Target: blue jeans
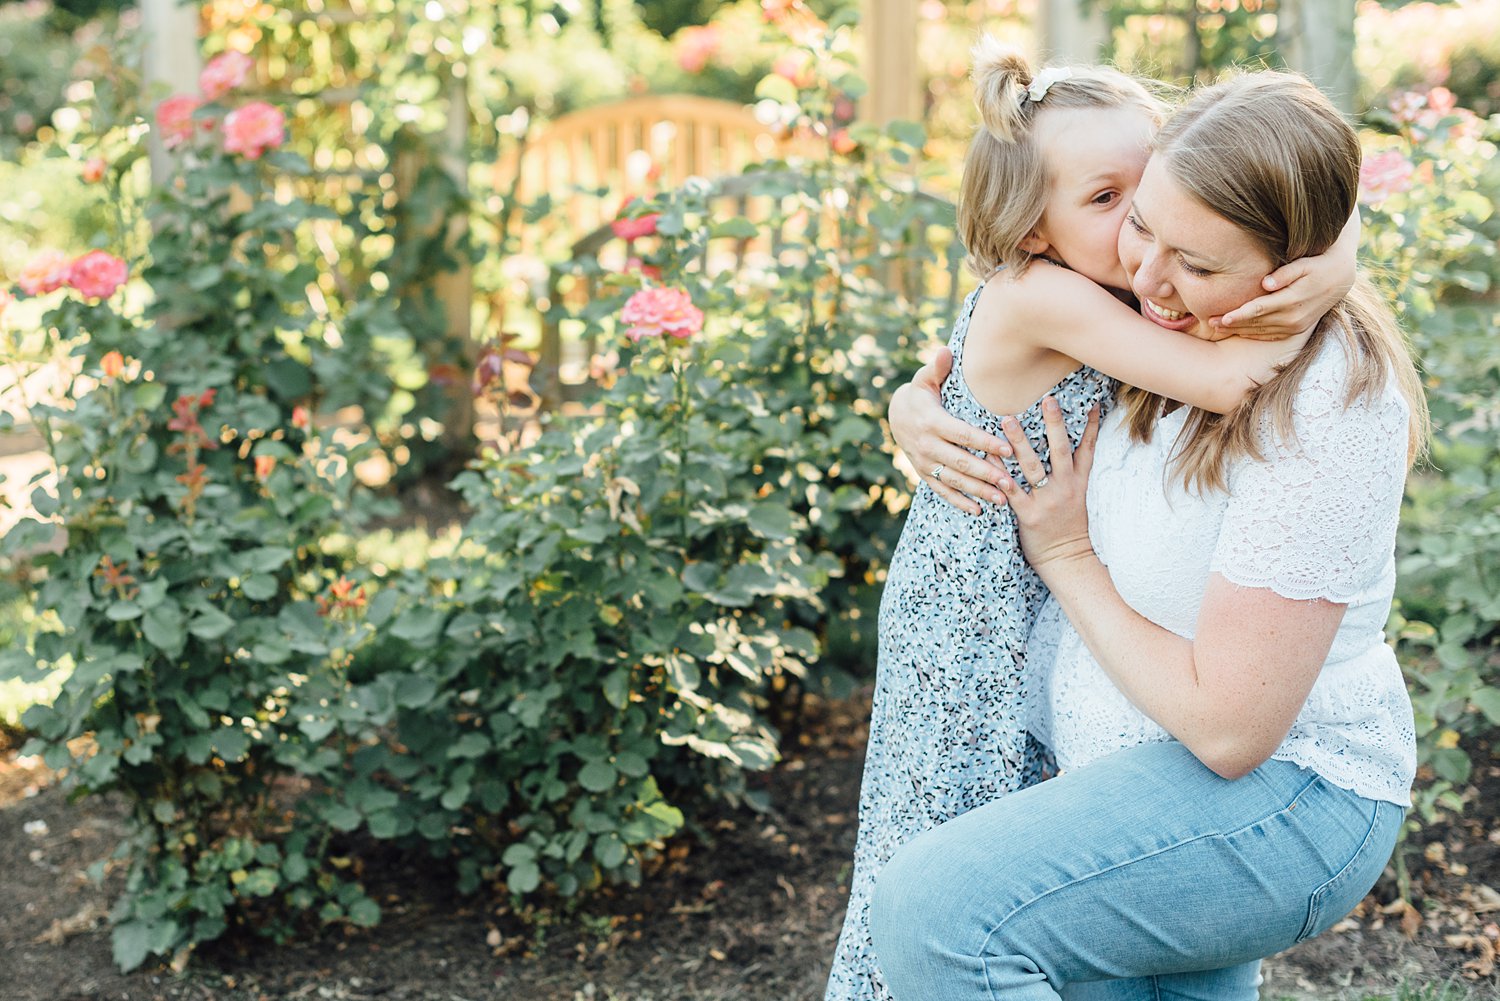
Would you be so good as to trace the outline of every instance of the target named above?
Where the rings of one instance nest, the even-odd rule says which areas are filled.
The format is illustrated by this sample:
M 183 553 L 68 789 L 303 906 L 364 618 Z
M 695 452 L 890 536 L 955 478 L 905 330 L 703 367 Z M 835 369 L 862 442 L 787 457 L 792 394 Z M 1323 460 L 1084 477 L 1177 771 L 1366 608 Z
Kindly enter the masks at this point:
M 1273 760 L 1234 782 L 1215 776 L 1177 741 L 1137 746 L 983 806 L 920 836 L 899 849 L 878 878 L 869 918 L 877 961 L 898 1001 L 959 1001 L 1004 999 L 1255 1001 L 1260 959 L 1319 933 L 1346 915 L 1373 885 L 1391 855 L 1405 812 L 1395 804 L 1365 799 L 1291 763 Z

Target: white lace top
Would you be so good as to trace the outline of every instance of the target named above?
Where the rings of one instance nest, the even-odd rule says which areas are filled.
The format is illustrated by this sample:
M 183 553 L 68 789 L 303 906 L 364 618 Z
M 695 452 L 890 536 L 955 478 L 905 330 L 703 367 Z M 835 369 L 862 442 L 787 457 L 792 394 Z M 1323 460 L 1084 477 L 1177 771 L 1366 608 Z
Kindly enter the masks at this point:
M 1102 427 L 1087 496 L 1091 539 L 1123 600 L 1145 617 L 1183 637 L 1192 638 L 1209 574 L 1299 600 L 1323 598 L 1348 605 L 1329 656 L 1289 734 L 1272 757 L 1297 763 L 1362 796 L 1407 805 L 1415 768 L 1415 739 L 1411 705 L 1397 661 L 1383 634 L 1395 587 L 1394 542 L 1406 471 L 1408 406 L 1391 383 L 1376 402 L 1360 400 L 1345 410 L 1347 359 L 1340 338 L 1327 337 L 1295 400 L 1293 438 L 1282 438 L 1267 418 L 1257 434 L 1266 462 L 1243 459 L 1230 465 L 1227 492 L 1189 493 L 1169 476 L 1168 457 L 1186 416 L 1182 409 L 1162 418 L 1150 443 L 1132 443 L 1117 409 Z M 1061 769 L 1073 768 L 1125 747 L 1170 736 L 1126 700 L 1101 669 L 1053 599 L 1048 598 L 1028 642 L 1027 663 L 1044 679 L 1042 695 L 1031 712 L 1032 730 L 1053 749 Z

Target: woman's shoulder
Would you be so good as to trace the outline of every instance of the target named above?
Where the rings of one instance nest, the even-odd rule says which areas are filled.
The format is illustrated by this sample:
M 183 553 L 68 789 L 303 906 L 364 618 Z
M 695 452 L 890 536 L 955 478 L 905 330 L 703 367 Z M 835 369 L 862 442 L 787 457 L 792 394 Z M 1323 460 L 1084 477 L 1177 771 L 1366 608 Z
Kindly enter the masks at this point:
M 1262 410 L 1258 435 L 1262 444 L 1277 452 L 1349 448 L 1357 443 L 1372 450 L 1369 454 L 1381 454 L 1380 440 L 1388 437 L 1404 457 L 1410 412 L 1393 373 L 1387 372 L 1383 380 L 1362 390 L 1355 386 L 1358 349 L 1339 327 L 1328 330 L 1310 350 L 1315 352 L 1300 380 L 1290 405 L 1291 436 L 1283 416 L 1272 406 Z

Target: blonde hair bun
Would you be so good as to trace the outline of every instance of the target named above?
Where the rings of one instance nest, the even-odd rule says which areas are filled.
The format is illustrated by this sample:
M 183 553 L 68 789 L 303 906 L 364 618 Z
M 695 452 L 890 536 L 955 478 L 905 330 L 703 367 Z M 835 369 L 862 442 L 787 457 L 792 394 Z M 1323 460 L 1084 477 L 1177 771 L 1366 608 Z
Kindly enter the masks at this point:
M 992 35 L 982 34 L 972 49 L 972 79 L 975 102 L 986 130 L 994 137 L 1005 142 L 1013 142 L 1021 131 L 1023 98 L 1034 76 L 1030 62 L 1020 51 L 999 41 Z

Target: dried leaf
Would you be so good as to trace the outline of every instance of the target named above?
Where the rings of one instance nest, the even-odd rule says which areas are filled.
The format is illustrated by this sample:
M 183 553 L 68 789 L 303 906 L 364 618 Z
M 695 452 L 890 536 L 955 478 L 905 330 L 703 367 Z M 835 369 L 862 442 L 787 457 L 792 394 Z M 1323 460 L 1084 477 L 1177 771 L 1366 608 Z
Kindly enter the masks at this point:
M 1474 903 L 1471 908 L 1475 914 L 1481 914 L 1500 911 L 1500 893 L 1490 886 L 1485 884 L 1472 884 Z

